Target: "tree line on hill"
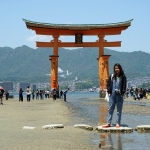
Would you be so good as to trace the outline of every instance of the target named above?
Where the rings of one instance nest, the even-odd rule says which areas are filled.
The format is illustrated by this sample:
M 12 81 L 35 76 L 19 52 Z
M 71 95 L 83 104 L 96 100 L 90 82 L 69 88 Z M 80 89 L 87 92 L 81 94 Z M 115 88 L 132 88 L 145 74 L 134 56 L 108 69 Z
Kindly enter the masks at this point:
M 40 48 L 34 49 L 24 45 L 15 49 L 8 47 L 0 47 L 0 64 L 1 68 L 0 75 L 0 81 L 26 82 L 50 82 L 50 76 L 45 74 L 50 74 L 50 64 L 49 55 L 53 54 L 53 48 Z M 79 79 L 89 80 L 93 80 L 99 81 L 98 72 L 98 60 L 97 62 L 98 54 L 98 48 L 80 48 L 72 50 L 65 49 L 63 48 L 59 48 L 59 66 L 64 72 L 61 73 L 59 77 L 59 81 L 72 80 L 76 77 Z M 150 54 L 141 51 L 129 52 L 120 52 L 108 49 L 105 49 L 105 54 L 110 55 L 109 64 L 109 69 L 110 75 L 113 71 L 113 67 L 115 63 L 120 63 L 123 67 L 126 75 L 129 78 L 146 76 L 150 76 Z M 67 69 L 70 73 L 68 76 L 66 73 Z

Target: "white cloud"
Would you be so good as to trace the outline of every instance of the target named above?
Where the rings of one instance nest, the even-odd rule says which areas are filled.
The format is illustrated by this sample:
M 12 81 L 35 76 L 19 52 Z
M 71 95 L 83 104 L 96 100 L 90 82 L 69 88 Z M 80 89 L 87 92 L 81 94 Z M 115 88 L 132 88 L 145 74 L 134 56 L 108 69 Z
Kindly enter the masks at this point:
M 66 24 L 73 24 L 71 22 L 67 22 Z
M 52 37 L 51 36 L 37 35 L 36 35 L 34 31 L 33 33 L 32 31 L 31 36 L 27 36 L 26 39 L 26 40 L 30 42 L 41 41 L 48 41 L 52 40 Z
M 64 36 L 60 36 L 59 39 L 60 40 L 64 39 L 66 37 Z
M 72 48 L 68 47 L 62 47 L 65 49 L 71 50 L 80 49 L 84 47 L 70 47 Z

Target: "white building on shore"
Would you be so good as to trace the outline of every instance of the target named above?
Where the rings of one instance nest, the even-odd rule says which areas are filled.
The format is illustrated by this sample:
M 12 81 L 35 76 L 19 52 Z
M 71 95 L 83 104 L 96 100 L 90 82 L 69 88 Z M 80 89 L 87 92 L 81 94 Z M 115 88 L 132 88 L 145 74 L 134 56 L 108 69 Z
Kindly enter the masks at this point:
M 0 82 L 0 87 L 1 85 L 4 89 L 5 90 L 9 91 L 13 91 L 13 82 L 6 81 L 4 82 Z
M 17 90 L 18 92 L 21 87 L 24 91 L 25 91 L 29 85 L 30 88 L 30 83 L 20 82 L 21 83 L 17 83 Z

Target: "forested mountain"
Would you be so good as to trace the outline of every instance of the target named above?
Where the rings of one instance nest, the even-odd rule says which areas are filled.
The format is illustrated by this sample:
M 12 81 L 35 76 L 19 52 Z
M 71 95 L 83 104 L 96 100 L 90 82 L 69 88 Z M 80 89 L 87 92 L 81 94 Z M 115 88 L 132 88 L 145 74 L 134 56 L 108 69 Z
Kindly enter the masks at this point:
M 11 81 L 16 82 L 21 81 L 36 82 L 49 82 L 49 78 L 48 74 L 50 73 L 50 66 L 49 55 L 52 55 L 53 51 L 52 48 L 41 48 L 33 49 L 29 47 L 25 46 L 21 46 L 14 49 L 7 47 L 0 47 L 0 81 Z M 78 77 L 78 79 L 98 79 L 98 60 L 97 62 L 98 55 L 98 48 L 85 48 L 70 50 L 59 48 L 59 67 L 64 71 L 61 75 L 60 80 L 69 80 Z M 150 54 L 143 52 L 139 51 L 133 52 L 120 52 L 108 49 L 105 49 L 105 54 L 111 55 L 109 63 L 110 65 L 110 73 L 112 73 L 113 66 L 115 63 L 119 63 L 122 65 L 127 76 L 131 78 L 133 77 L 150 76 Z M 66 75 L 67 70 L 69 71 L 70 75 Z M 63 76 L 65 75 L 65 79 Z

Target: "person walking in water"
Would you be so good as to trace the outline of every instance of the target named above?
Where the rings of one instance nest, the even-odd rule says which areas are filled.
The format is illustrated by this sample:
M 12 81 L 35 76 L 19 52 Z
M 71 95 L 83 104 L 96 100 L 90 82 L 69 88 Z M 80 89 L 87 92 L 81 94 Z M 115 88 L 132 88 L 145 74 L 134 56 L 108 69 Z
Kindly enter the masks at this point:
M 20 88 L 19 93 L 19 101 L 23 102 L 23 92 L 24 92 L 22 88 Z
M 109 107 L 108 111 L 107 124 L 102 126 L 102 128 L 107 128 L 111 126 L 111 123 L 115 107 L 117 104 L 117 114 L 116 127 L 119 128 L 121 124 L 121 118 L 123 105 L 123 101 L 124 101 L 123 97 L 126 91 L 126 86 L 127 82 L 126 77 L 122 68 L 120 64 L 118 64 L 118 63 L 114 65 L 114 74 L 109 77 L 107 84 L 107 89 L 109 97 Z
M 61 89 L 60 94 L 60 99 L 63 98 L 63 91 Z
M 67 102 L 66 99 L 66 95 L 69 89 L 69 88 L 63 92 L 64 100 L 66 102 Z
M 31 96 L 31 88 L 28 86 L 26 90 L 27 98 L 27 102 L 30 102 Z
M 2 86 L 0 86 L 0 97 L 1 103 L 0 104 L 3 105 L 3 95 L 5 91 L 4 90 Z

